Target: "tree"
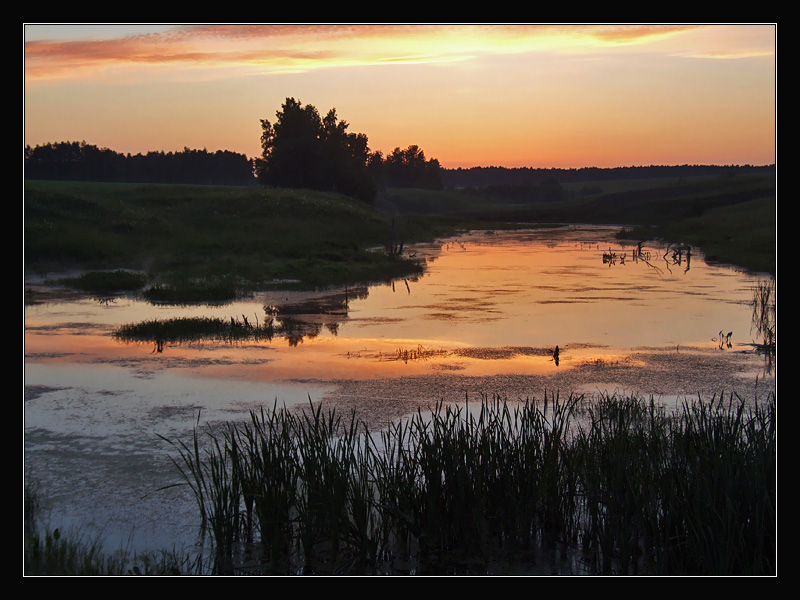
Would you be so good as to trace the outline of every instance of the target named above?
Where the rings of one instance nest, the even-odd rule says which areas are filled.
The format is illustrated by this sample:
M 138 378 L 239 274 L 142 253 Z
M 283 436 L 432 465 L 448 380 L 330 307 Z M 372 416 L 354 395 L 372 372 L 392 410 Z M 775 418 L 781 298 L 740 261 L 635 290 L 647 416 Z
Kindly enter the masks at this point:
M 402 151 L 398 146 L 383 162 L 382 169 L 383 181 L 387 187 L 413 187 L 429 189 L 442 189 L 441 168 L 437 159 L 426 160 L 424 151 L 416 145 L 412 145 Z
M 180 152 L 149 151 L 145 154 L 125 155 L 83 142 L 63 142 L 25 148 L 25 179 L 153 183 L 176 183 L 232 185 L 250 185 L 255 183 L 252 163 L 245 155 L 219 150 L 212 154 L 205 150 L 193 150 L 186 147 Z
M 264 185 L 279 187 L 306 188 L 328 191 L 336 191 L 369 202 L 373 201 L 376 193 L 375 184 L 367 169 L 369 154 L 368 141 L 366 135 L 347 132 L 348 122 L 338 120 L 335 109 L 331 109 L 323 119 L 313 105 L 304 105 L 293 98 L 288 98 L 277 113 L 274 125 L 267 120 L 261 120 L 262 130 L 261 142 L 263 155 L 256 162 L 258 181 Z

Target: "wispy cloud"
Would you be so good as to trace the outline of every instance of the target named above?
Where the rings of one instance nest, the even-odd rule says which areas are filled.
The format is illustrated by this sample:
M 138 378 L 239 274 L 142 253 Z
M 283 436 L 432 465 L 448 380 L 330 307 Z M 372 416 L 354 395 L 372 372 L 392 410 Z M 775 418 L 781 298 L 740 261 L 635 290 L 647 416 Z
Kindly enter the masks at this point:
M 147 34 L 69 40 L 59 39 L 30 41 L 25 44 L 26 80 L 31 81 L 53 78 L 80 77 L 111 66 L 183 65 L 189 67 L 250 66 L 264 70 L 301 70 L 342 65 L 463 60 L 478 53 L 515 53 L 534 50 L 561 51 L 578 51 L 589 46 L 640 44 L 686 31 L 689 26 L 641 25 L 634 26 L 580 25 L 380 25 L 340 24 L 331 25 L 248 24 L 244 25 L 187 25 Z M 106 31 L 98 25 L 97 33 Z

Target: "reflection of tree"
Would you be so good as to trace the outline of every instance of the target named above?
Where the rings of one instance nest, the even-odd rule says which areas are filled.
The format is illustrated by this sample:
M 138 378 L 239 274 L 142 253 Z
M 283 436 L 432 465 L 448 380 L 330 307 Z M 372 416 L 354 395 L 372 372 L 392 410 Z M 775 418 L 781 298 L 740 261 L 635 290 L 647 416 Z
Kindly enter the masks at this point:
M 411 292 L 409 284 L 408 279 L 403 279 L 404 283 L 407 290 L 409 296 Z M 395 286 L 395 282 L 393 279 L 391 283 L 392 289 L 394 293 L 396 291 Z
M 332 335 L 337 335 L 340 324 L 348 319 L 349 303 L 352 299 L 364 299 L 370 294 L 367 286 L 361 286 L 354 288 L 347 288 L 343 290 L 303 301 L 279 306 L 265 306 L 264 310 L 268 315 L 276 320 L 276 335 L 286 338 L 290 346 L 296 346 L 306 338 L 311 339 L 316 338 L 321 332 L 324 326 Z
M 295 347 L 306 338 L 313 339 L 317 337 L 322 329 L 322 325 L 318 323 L 310 323 L 296 318 L 284 317 L 279 328 L 281 336 L 286 338 L 290 346 Z
M 337 335 L 340 324 L 348 319 L 349 301 L 354 298 L 367 298 L 369 289 L 365 286 L 333 293 L 296 303 L 279 306 L 263 306 L 267 317 L 261 322 L 256 314 L 252 320 L 245 315 L 240 318 L 179 317 L 163 320 L 147 321 L 122 326 L 115 331 L 114 336 L 124 342 L 151 342 L 155 344 L 153 353 L 162 353 L 167 345 L 188 342 L 217 341 L 231 344 L 247 341 L 271 341 L 276 337 L 286 338 L 290 346 L 296 346 L 306 339 L 316 338 L 325 326 L 332 335 Z

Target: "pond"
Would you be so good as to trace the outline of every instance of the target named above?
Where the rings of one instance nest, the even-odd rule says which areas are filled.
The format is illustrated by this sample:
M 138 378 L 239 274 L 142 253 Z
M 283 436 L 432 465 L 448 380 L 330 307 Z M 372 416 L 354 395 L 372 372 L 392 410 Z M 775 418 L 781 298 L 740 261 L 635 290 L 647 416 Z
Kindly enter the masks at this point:
M 756 350 L 757 335 L 752 325 L 754 287 L 768 276 L 744 273 L 728 266 L 707 264 L 697 249 L 646 242 L 639 246 L 613 239 L 618 228 L 568 226 L 563 228 L 517 231 L 473 231 L 455 238 L 410 247 L 406 251 L 426 264 L 421 277 L 391 283 L 319 292 L 270 292 L 230 304 L 183 306 L 156 305 L 123 296 L 100 298 L 64 294 L 25 308 L 25 359 L 24 458 L 26 479 L 38 485 L 52 526 L 69 527 L 103 539 L 108 549 L 146 550 L 191 548 L 198 540 L 198 514 L 186 487 L 159 489 L 179 481 L 168 445 L 158 437 L 187 440 L 194 424 L 246 419 L 249 411 L 276 403 L 292 407 L 322 402 L 345 409 L 354 408 L 375 428 L 441 401 L 453 402 L 499 396 L 510 401 L 542 397 L 544 393 L 639 394 L 666 402 L 735 392 L 743 398 L 764 397 L 775 388 L 775 373 Z M 245 324 L 261 334 L 230 339 L 202 335 L 180 338 L 117 335 L 121 326 L 179 318 Z

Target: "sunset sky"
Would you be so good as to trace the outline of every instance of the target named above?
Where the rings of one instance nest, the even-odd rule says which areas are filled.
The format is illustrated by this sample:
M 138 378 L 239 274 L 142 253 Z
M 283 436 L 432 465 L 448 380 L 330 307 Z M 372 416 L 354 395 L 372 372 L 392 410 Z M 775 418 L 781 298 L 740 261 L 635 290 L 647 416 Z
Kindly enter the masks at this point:
M 717 25 L 605 25 L 236 24 L 170 25 L 24 24 L 24 144 L 33 146 L 50 142 L 81 141 L 125 153 L 191 148 L 235 151 L 253 157 L 260 154 L 260 118 L 272 121 L 287 96 L 315 106 L 323 116 L 333 107 L 351 131 L 368 135 L 370 149 L 386 153 L 415 144 L 446 167 L 495 166 L 518 167 L 605 167 L 660 164 L 771 164 L 776 160 L 776 24 Z

